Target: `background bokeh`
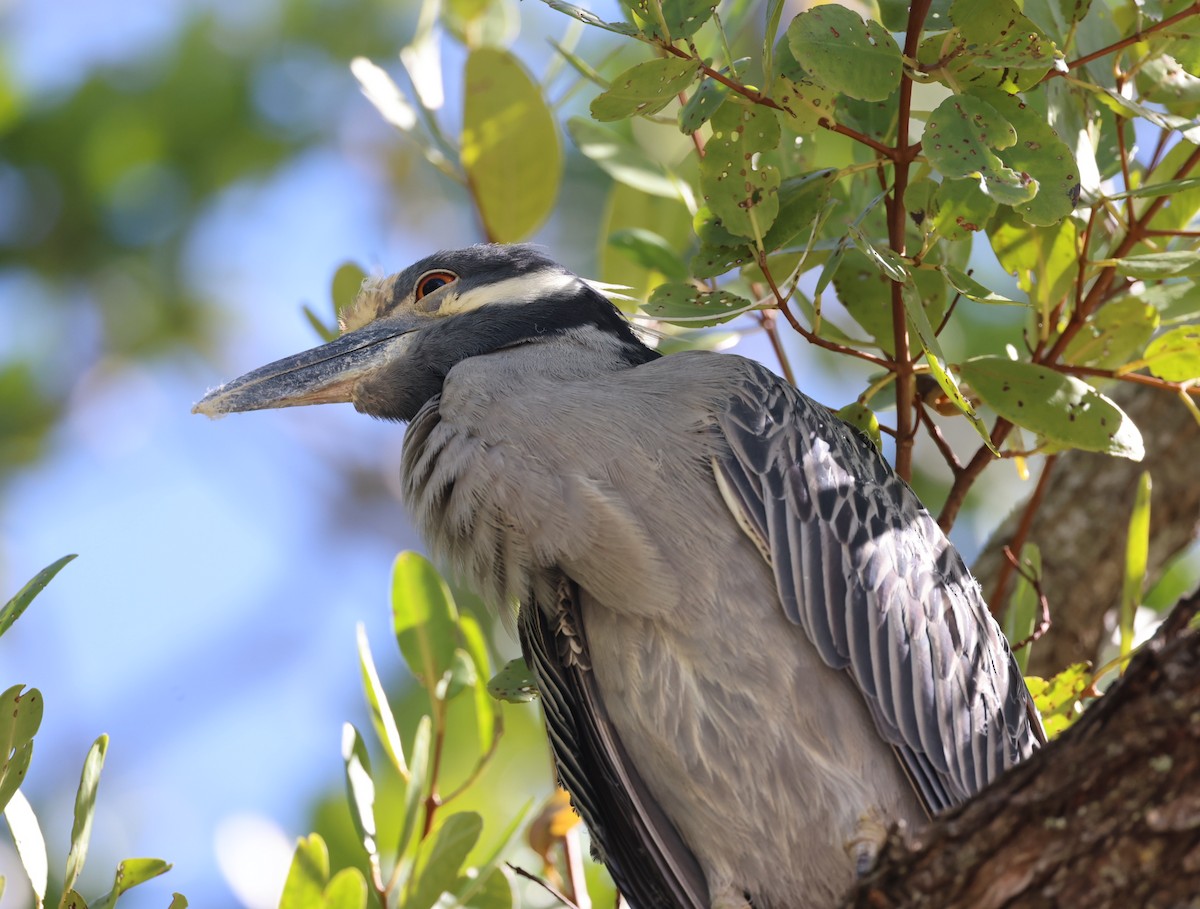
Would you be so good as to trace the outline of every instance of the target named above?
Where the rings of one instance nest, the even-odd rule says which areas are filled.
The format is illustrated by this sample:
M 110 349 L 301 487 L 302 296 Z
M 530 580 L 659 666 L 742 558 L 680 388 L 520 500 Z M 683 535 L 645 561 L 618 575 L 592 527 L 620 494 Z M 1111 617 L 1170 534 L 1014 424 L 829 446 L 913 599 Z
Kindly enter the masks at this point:
M 361 96 L 347 64 L 361 54 L 395 70 L 395 52 L 411 37 L 419 10 L 413 0 L 165 0 L 152 4 L 118 0 L 20 1 L 0 9 L 0 592 L 6 598 L 38 570 L 66 552 L 80 553 L 0 644 L 0 678 L 41 687 L 47 708 L 26 790 L 44 823 L 54 872 L 61 875 L 80 763 L 98 733 L 112 735 L 83 892 L 105 891 L 116 860 L 132 855 L 159 855 L 175 864 L 171 874 L 122 898 L 126 906 L 165 906 L 173 889 L 184 892 L 194 906 L 273 906 L 295 837 L 339 810 L 341 722 L 364 719 L 353 627 L 365 621 L 382 672 L 403 682 L 391 639 L 386 594 L 390 561 L 400 549 L 418 546 L 395 492 L 403 428 L 367 421 L 345 406 L 266 413 L 211 423 L 188 412 L 207 387 L 318 341 L 300 306 L 328 313 L 330 276 L 348 258 L 383 273 L 434 250 L 482 239 L 463 190 L 438 174 Z M 535 238 L 572 269 L 596 273 L 596 214 L 607 180 L 592 164 L 571 153 L 560 210 Z M 521 27 L 517 50 L 536 73 L 551 59 L 545 36 L 563 34 L 566 22 L 536 3 L 510 4 L 508 28 Z M 799 352 L 800 383 L 816 397 L 845 404 L 828 359 Z M 21 870 L 7 843 L 0 843 L 0 872 L 9 878 L 3 906 L 21 906 L 27 898 Z M 971 499 L 996 517 L 1013 494 L 997 472 Z M 955 530 L 969 556 L 989 523 L 970 514 Z M 454 46 L 445 47 L 447 121 L 457 118 Z M 535 745 L 527 775 L 547 792 L 550 779 Z M 763 340 L 750 337 L 741 349 L 765 356 Z

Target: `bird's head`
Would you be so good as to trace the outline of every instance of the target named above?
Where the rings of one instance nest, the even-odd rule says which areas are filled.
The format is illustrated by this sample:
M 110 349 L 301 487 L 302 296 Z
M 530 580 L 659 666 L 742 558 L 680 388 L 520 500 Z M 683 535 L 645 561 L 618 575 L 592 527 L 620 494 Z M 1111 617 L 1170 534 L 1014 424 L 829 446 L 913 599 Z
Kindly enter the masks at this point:
M 355 303 L 344 313 L 342 334 L 332 342 L 261 367 L 209 392 L 192 411 L 214 417 L 227 413 L 321 403 L 350 402 L 360 411 L 384 419 L 411 420 L 423 404 L 440 393 L 447 373 L 463 360 L 519 345 L 590 334 L 606 338 L 631 365 L 656 356 L 641 343 L 617 308 L 593 287 L 529 246 L 493 244 L 437 253 L 386 279 L 366 281 Z

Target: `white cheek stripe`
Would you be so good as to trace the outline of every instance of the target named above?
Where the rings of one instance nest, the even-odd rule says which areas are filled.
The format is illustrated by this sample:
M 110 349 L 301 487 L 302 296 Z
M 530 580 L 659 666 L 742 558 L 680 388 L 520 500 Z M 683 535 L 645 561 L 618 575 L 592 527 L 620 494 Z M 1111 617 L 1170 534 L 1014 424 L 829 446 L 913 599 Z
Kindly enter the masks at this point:
M 489 285 L 473 288 L 460 295 L 447 294 L 447 299 L 437 308 L 437 315 L 446 316 L 468 312 L 489 304 L 521 305 L 542 297 L 548 297 L 567 290 L 578 283 L 579 279 L 569 273 L 550 271 L 540 271 L 503 280 Z

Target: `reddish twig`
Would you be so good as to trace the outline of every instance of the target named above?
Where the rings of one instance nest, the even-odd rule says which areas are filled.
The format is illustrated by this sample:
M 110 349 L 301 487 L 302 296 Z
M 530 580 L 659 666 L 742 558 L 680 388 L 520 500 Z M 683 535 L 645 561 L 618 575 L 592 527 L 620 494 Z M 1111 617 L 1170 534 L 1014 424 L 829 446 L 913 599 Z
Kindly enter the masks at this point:
M 1027 637 L 1011 645 L 1012 652 L 1018 651 L 1040 639 L 1052 626 L 1048 600 L 1042 589 L 1040 580 L 1020 564 L 1010 547 L 1004 546 L 1003 551 L 1006 567 L 1010 566 L 1029 582 L 1038 597 L 1041 615 L 1038 623 Z
M 1014 550 L 1018 552 L 1023 548 L 1028 538 L 1036 514 L 1045 496 L 1052 470 L 1057 459 L 1057 455 L 1051 455 L 1046 458 L 1039 480 L 1024 509 L 1018 526 L 1005 549 L 1006 554 Z M 1005 562 L 1000 567 L 990 601 L 992 614 L 999 614 L 1013 568 L 1017 567 L 1014 562 Z
M 1200 13 L 1200 2 L 1195 2 L 1187 8 L 1176 14 L 1096 51 L 1092 52 L 1067 63 L 1065 71 L 1054 69 L 1045 76 L 1042 81 L 1063 75 L 1099 58 L 1118 51 L 1144 40 L 1147 36 Z
M 918 421 L 923 425 L 954 475 L 959 474 L 964 468 L 955 453 L 922 403 L 918 399 L 917 406 L 917 413 Z

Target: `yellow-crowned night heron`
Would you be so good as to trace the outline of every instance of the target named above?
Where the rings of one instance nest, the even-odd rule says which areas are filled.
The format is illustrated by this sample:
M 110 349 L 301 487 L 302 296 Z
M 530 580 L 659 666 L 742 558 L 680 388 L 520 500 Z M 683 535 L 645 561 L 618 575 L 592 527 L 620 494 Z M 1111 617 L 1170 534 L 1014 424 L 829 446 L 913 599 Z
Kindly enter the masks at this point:
M 409 422 L 402 461 L 405 496 L 425 540 L 499 610 L 517 600 L 521 643 L 537 677 L 558 771 L 620 888 L 638 909 L 823 906 L 833 902 L 874 855 L 885 826 L 900 819 L 914 824 L 967 798 L 1036 748 L 1042 732 L 1009 649 L 959 556 L 927 512 L 866 439 L 757 363 L 732 355 L 692 352 L 662 357 L 641 342 L 615 307 L 594 288 L 528 246 L 492 245 L 436 254 L 387 279 L 365 285 L 338 340 L 252 372 L 207 394 L 195 410 L 207 414 L 345 401 L 371 416 Z

